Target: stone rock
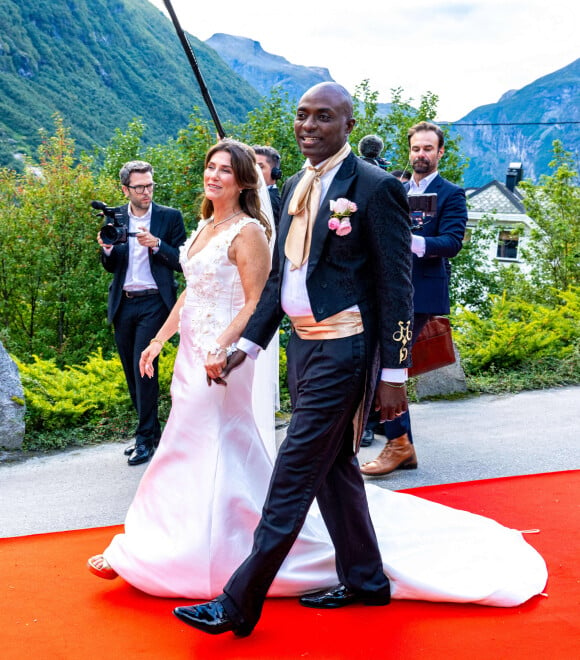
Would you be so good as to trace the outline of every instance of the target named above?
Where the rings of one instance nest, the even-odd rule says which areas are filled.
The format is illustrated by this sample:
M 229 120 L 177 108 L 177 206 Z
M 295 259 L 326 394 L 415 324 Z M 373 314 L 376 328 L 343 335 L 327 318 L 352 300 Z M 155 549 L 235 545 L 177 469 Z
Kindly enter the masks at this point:
M 418 377 L 416 385 L 416 392 L 419 399 L 436 396 L 453 394 L 458 393 L 463 393 L 467 391 L 467 387 L 465 374 L 461 366 L 461 361 L 457 349 L 454 344 L 454 351 L 456 359 L 455 363 L 451 365 L 425 373 Z
M 24 393 L 17 366 L 0 341 L 0 446 L 9 449 L 19 449 L 23 444 L 25 429 L 24 415 L 25 411 Z

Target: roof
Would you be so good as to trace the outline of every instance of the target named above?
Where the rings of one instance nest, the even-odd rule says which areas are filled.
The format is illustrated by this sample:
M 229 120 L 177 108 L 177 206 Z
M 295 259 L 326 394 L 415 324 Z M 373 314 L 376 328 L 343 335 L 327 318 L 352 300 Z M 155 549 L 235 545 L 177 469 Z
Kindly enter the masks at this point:
M 523 197 L 520 191 L 516 188 L 513 192 L 508 189 L 506 185 L 496 180 L 492 180 L 484 186 L 480 188 L 467 190 L 466 195 L 468 202 L 470 211 L 482 213 L 523 214 L 527 213 L 522 202 Z

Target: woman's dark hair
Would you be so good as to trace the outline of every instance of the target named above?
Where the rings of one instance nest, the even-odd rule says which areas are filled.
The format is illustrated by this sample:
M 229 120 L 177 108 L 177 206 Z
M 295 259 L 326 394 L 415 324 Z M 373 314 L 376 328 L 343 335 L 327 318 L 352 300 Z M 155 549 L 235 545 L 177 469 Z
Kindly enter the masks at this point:
M 214 154 L 223 151 L 230 153 L 232 168 L 236 182 L 241 190 L 239 201 L 242 210 L 247 216 L 257 219 L 266 231 L 266 235 L 269 241 L 273 232 L 269 222 L 261 208 L 258 190 L 260 184 L 254 152 L 252 148 L 233 139 L 225 138 L 210 148 L 205 156 L 205 168 Z M 204 196 L 201 206 L 201 215 L 205 220 L 213 215 L 213 202 Z

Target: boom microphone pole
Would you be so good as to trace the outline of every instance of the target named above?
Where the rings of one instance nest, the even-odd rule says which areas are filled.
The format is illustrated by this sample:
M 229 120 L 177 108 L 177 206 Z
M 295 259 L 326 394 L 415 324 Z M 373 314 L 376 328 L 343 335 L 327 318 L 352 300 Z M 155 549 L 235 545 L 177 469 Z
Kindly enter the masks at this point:
M 166 7 L 169 13 L 180 41 L 198 82 L 202 96 L 210 113 L 216 128 L 218 135 L 222 140 L 225 136 L 225 132 L 222 126 L 208 89 L 204 80 L 196 58 L 190 44 L 185 35 L 173 8 L 170 0 L 163 0 Z

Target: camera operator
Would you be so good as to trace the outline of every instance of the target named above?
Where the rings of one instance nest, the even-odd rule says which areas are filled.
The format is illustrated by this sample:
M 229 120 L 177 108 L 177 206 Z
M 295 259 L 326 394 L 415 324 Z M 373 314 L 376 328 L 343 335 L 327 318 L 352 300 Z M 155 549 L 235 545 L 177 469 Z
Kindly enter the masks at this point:
M 105 243 L 100 231 L 96 239 L 101 247 L 101 260 L 105 269 L 114 275 L 109 291 L 108 304 L 108 321 L 113 324 L 116 344 L 123 367 L 130 395 L 138 416 L 138 423 L 135 435 L 135 444 L 125 450 L 129 465 L 138 465 L 147 462 L 153 455 L 161 434 L 158 412 L 158 369 L 156 364 L 153 378 L 140 376 L 138 363 L 141 353 L 156 335 L 176 301 L 177 283 L 172 272 L 181 270 L 179 263 L 179 248 L 187 239 L 181 211 L 152 203 L 154 186 L 152 165 L 142 161 L 130 161 L 120 169 L 121 186 L 128 203 L 118 209 L 113 223 L 107 216 L 104 224 L 121 225 L 118 230 L 105 232 L 107 240 L 111 241 L 110 234 L 118 236 L 118 242 Z
M 450 265 L 448 259 L 453 257 L 461 250 L 467 219 L 467 210 L 464 190 L 439 175 L 438 164 L 444 152 L 444 134 L 437 125 L 427 122 L 420 122 L 408 130 L 409 159 L 413 172 L 411 179 L 404 185 L 410 195 L 424 195 L 424 202 L 429 195 L 436 196 L 436 210 L 432 216 L 427 212 L 418 222 L 414 222 L 412 241 L 413 263 L 412 279 L 414 288 L 414 321 L 412 342 L 418 337 L 425 324 L 432 315 L 445 315 L 450 313 L 449 288 Z M 408 411 L 392 421 L 385 422 L 384 427 L 387 443 L 377 458 L 363 465 L 360 470 L 364 475 L 379 476 L 388 474 L 396 469 L 413 469 L 417 467 L 417 458 L 412 438 L 410 416 Z M 373 421 L 370 417 L 362 439 L 368 447 L 373 438 Z
M 390 163 L 380 156 L 383 150 L 384 146 L 383 140 L 378 136 L 373 134 L 365 135 L 359 142 L 358 147 L 360 158 L 372 164 L 380 167 L 381 169 L 388 170 Z

